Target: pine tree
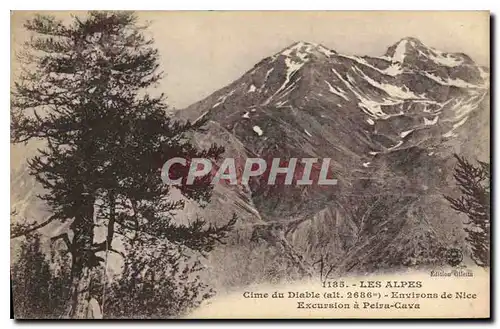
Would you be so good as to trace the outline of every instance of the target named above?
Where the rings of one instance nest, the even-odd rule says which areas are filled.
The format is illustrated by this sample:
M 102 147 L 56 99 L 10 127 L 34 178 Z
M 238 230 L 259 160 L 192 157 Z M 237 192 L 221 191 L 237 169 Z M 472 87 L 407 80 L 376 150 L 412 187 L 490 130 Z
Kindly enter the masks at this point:
M 461 195 L 457 199 L 450 196 L 444 196 L 450 203 L 452 209 L 465 214 L 470 219 L 465 224 L 464 230 L 467 234 L 466 240 L 470 246 L 472 251 L 472 258 L 478 266 L 487 267 L 490 265 L 490 168 L 489 164 L 479 161 L 476 166 L 467 161 L 466 159 L 455 154 L 458 163 L 455 169 L 454 177 L 458 185 Z
M 25 64 L 25 72 L 14 86 L 12 109 L 11 141 L 18 143 L 42 138 L 47 144 L 29 163 L 30 171 L 48 192 L 41 197 L 50 207 L 53 214 L 47 221 L 28 227 L 14 227 L 11 235 L 15 237 L 37 229 L 53 221 L 71 221 L 72 239 L 66 233 L 53 237 L 53 241 L 63 239 L 71 255 L 71 299 L 66 314 L 67 318 L 84 316 L 91 269 L 102 264 L 103 259 L 95 254 L 103 251 L 123 254 L 112 245 L 118 234 L 131 239 L 148 236 L 167 240 L 200 252 L 210 252 L 217 242 L 221 242 L 235 222 L 234 218 L 221 227 L 209 226 L 200 218 L 188 225 L 174 224 L 172 213 L 185 207 L 183 201 L 171 201 L 170 187 L 161 181 L 160 170 L 165 160 L 172 157 L 195 158 L 201 157 L 217 159 L 224 150 L 214 145 L 208 149 L 199 151 L 188 140 L 189 133 L 202 127 L 205 122 L 177 123 L 167 116 L 164 94 L 155 97 L 148 94 L 148 90 L 156 85 L 162 75 L 158 68 L 159 55 L 151 40 L 144 36 L 144 27 L 138 25 L 136 16 L 130 12 L 91 12 L 84 18 L 74 17 L 69 25 L 48 16 L 37 16 L 24 26 L 35 35 L 26 43 L 26 51 L 20 55 Z M 200 178 L 192 185 L 178 186 L 183 195 L 204 205 L 210 199 L 211 187 L 207 178 Z M 94 228 L 98 223 L 106 228 L 106 240 L 94 241 Z M 176 169 L 175 175 L 184 176 L 187 168 Z
M 104 295 L 105 299 L 104 312 L 106 318 L 114 319 L 119 318 L 136 318 L 154 319 L 177 318 L 186 314 L 191 310 L 197 307 L 205 300 L 213 296 L 214 291 L 201 280 L 200 275 L 203 268 L 199 260 L 187 255 L 185 248 L 174 246 L 167 242 L 158 240 L 152 245 L 143 245 L 131 244 L 127 249 L 128 256 L 124 265 L 124 270 L 119 277 L 112 281 Z
M 67 276 L 63 275 L 56 276 L 51 270 L 49 262 L 42 250 L 40 237 L 37 233 L 33 233 L 25 237 L 27 238 L 21 243 L 19 250 L 19 254 L 16 258 L 11 269 L 14 307 L 14 314 L 16 319 L 57 318 L 63 310 L 65 302 L 63 297 L 65 292 L 65 287 L 67 283 Z

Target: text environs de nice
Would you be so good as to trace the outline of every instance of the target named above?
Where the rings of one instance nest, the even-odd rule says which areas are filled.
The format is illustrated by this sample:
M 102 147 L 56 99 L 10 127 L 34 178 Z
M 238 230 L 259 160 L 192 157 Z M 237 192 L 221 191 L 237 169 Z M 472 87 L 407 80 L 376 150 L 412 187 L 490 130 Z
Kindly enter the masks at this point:
M 164 183 L 170 185 L 190 185 L 194 184 L 197 178 L 212 175 L 211 184 L 215 184 L 220 181 L 224 181 L 231 185 L 236 185 L 238 184 L 247 185 L 251 178 L 255 177 L 266 180 L 268 185 L 282 184 L 287 185 L 295 184 L 298 185 L 336 185 L 338 180 L 331 177 L 330 165 L 331 159 L 327 158 L 320 159 L 316 158 L 291 158 L 286 160 L 278 158 L 269 159 L 255 158 L 247 158 L 243 163 L 233 158 L 225 158 L 220 166 L 213 164 L 211 160 L 203 158 L 184 159 L 179 157 L 168 159 L 164 164 L 161 171 L 161 177 Z M 183 178 L 171 173 L 173 166 L 181 166 L 187 170 L 187 177 Z

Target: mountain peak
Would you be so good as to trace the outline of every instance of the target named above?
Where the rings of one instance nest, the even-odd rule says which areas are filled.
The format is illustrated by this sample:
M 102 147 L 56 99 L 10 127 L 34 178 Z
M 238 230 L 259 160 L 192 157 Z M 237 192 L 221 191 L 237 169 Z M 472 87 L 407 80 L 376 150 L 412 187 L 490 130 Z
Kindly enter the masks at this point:
M 288 57 L 295 56 L 304 59 L 309 56 L 312 55 L 328 57 L 336 53 L 335 51 L 331 50 L 324 46 L 320 44 L 309 42 L 302 41 L 298 41 L 281 50 L 277 55 L 283 55 Z
M 405 37 L 398 41 L 398 43 L 404 41 L 405 41 L 414 45 L 423 45 L 423 44 L 418 38 L 410 36 L 406 37 Z
M 385 55 L 389 57 L 395 62 L 403 63 L 408 55 L 411 56 L 420 52 L 426 52 L 427 47 L 418 39 L 414 37 L 406 37 L 401 39 L 393 45 L 389 47 Z
M 415 102 L 417 110 L 432 114 L 421 124 L 432 126 L 436 119 L 433 106 L 442 102 L 450 91 L 459 94 L 463 92 L 482 98 L 483 92 L 488 84 L 488 78 L 485 70 L 480 69 L 463 55 L 443 52 L 426 46 L 415 37 L 404 37 L 387 49 L 386 56 L 378 57 L 341 55 L 320 44 L 303 41 L 297 41 L 259 62 L 239 79 L 210 96 L 205 100 L 193 105 L 193 115 L 189 119 L 194 120 L 204 113 L 213 113 L 213 117 L 218 116 L 231 115 L 237 108 L 246 109 L 241 115 L 245 122 L 259 115 L 259 108 L 300 108 L 310 104 L 315 108 L 325 109 L 333 107 L 337 113 L 346 111 L 346 116 L 357 112 L 346 109 L 361 109 L 361 116 L 368 115 L 366 122 L 370 125 L 375 125 L 375 121 L 381 118 L 399 117 L 404 114 L 410 103 Z M 414 127 L 399 132 L 394 138 L 398 140 Z M 233 121 L 227 122 L 226 129 L 232 129 Z M 324 113 L 320 121 L 328 115 Z M 471 112 L 475 106 L 469 106 Z
M 426 62 L 427 66 L 432 65 L 436 66 L 455 67 L 463 64 L 476 65 L 469 56 L 461 53 L 447 53 L 426 45 L 418 39 L 414 37 L 406 37 L 401 39 L 387 49 L 385 56 L 392 60 L 392 62 L 399 62 L 397 63 L 413 66 L 420 66 L 419 62 Z
M 428 48 L 422 41 L 415 37 L 404 37 L 396 42 L 395 44 L 388 48 L 396 47 L 402 44 L 406 44 L 405 45 L 414 49 L 421 48 Z

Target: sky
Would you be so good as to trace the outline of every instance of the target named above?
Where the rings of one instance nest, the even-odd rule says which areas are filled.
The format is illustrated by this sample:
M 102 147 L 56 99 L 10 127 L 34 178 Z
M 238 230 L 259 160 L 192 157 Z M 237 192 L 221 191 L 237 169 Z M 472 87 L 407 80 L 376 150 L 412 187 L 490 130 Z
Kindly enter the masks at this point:
M 161 69 L 165 72 L 165 76 L 158 88 L 167 95 L 171 107 L 180 109 L 200 100 L 237 79 L 261 60 L 298 41 L 319 43 L 340 53 L 346 54 L 382 56 L 388 47 L 405 37 L 416 37 L 429 46 L 448 52 L 463 52 L 479 64 L 489 66 L 489 13 L 485 11 L 467 12 L 391 12 L 375 11 L 367 12 L 311 11 L 263 11 L 240 12 L 222 11 L 200 12 L 151 11 L 137 13 L 141 22 L 149 21 L 151 25 L 148 32 L 154 39 L 161 56 Z M 11 22 L 12 51 L 28 36 L 22 26 L 25 19 L 31 16 L 34 12 L 13 12 Z M 55 12 L 56 17 L 69 18 L 69 12 Z

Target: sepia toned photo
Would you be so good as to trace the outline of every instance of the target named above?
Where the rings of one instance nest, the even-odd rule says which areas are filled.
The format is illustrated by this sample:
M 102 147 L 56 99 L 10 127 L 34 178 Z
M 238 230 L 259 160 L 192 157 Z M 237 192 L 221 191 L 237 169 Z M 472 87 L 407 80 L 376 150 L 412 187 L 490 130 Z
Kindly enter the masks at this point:
M 12 11 L 11 15 L 10 166 L 11 210 L 10 214 L 11 292 L 15 319 L 358 319 L 490 318 L 490 181 L 490 14 L 486 11 L 182 11 Z

